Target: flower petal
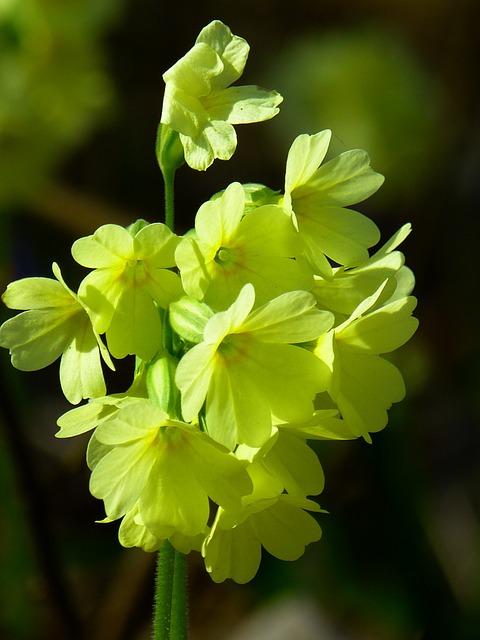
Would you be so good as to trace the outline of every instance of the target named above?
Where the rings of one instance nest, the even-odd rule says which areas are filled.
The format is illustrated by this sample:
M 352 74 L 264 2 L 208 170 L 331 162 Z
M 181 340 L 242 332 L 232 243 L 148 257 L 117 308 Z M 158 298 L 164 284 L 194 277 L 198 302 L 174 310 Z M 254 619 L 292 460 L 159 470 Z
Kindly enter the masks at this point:
M 318 541 L 322 534 L 321 529 L 316 520 L 292 501 L 288 500 L 289 496 L 281 496 L 279 500 L 272 506 L 252 516 L 252 526 L 263 547 L 274 556 L 280 559 L 290 561 L 298 559 L 303 553 L 307 544 Z M 311 508 L 317 505 L 309 501 Z
M 204 135 L 208 141 L 213 151 L 215 158 L 223 160 L 229 160 L 236 150 L 237 142 L 237 138 L 235 130 L 232 125 L 227 122 L 220 120 L 211 120 L 209 125 L 204 128 Z M 188 162 L 187 156 L 185 156 L 187 161 Z
M 249 45 L 243 38 L 233 35 L 229 27 L 218 20 L 214 20 L 208 25 L 202 29 L 196 40 L 197 43 L 204 43 L 216 51 L 223 63 L 223 69 L 212 81 L 212 89 L 220 89 L 229 85 L 237 80 L 243 72 L 247 59 L 249 51 Z
M 219 583 L 230 577 L 239 584 L 244 584 L 250 581 L 256 574 L 260 565 L 261 557 L 261 546 L 253 530 L 250 521 L 239 524 L 233 529 L 224 529 L 214 526 L 203 547 L 202 552 L 204 556 L 206 568 L 214 582 Z
M 219 343 L 227 334 L 236 332 L 236 330 L 240 328 L 250 312 L 255 302 L 255 291 L 253 286 L 248 282 L 242 288 L 235 302 L 225 311 L 217 313 L 209 319 L 205 327 L 204 334 L 204 340 L 213 343 Z
M 191 137 L 180 133 L 180 139 L 184 149 L 185 159 L 188 165 L 195 170 L 202 171 L 206 170 L 214 161 L 216 156 L 210 142 L 203 129 Z
M 93 268 L 112 267 L 133 258 L 133 238 L 125 228 L 114 224 L 107 224 L 98 228 L 93 235 L 78 239 L 72 246 L 72 254 L 75 260 L 83 266 Z
M 325 206 L 339 206 L 344 207 L 361 202 L 376 192 L 382 185 L 385 177 L 371 169 L 369 156 L 364 150 L 348 150 L 323 165 L 312 175 L 307 184 L 298 188 L 292 197 L 301 197 L 308 194 L 315 193 L 318 202 Z
M 154 223 L 144 227 L 134 236 L 134 253 L 137 260 L 147 261 L 149 268 L 155 269 L 175 266 L 175 250 L 180 240 L 167 226 L 161 223 Z
M 167 86 L 170 82 L 182 91 L 191 96 L 198 97 L 208 94 L 211 90 L 211 81 L 212 77 L 217 76 L 223 71 L 224 65 L 220 57 L 210 45 L 197 40 L 197 43 L 179 60 L 169 69 L 163 74 L 163 78 Z M 172 124 L 165 121 L 162 115 L 162 121 L 166 124 Z
M 74 301 L 69 293 L 59 281 L 50 278 L 36 277 L 32 277 L 15 281 L 9 284 L 6 290 L 2 296 L 2 300 L 6 306 L 12 309 L 28 310 L 67 307 L 73 305 Z
M 331 206 L 325 207 L 316 202 L 316 195 L 309 198 L 294 202 L 294 208 L 299 225 L 299 230 L 303 237 L 308 236 L 308 243 L 338 263 L 347 266 L 355 266 L 367 260 L 369 256 L 367 249 L 378 242 L 380 238 L 379 230 L 373 221 L 358 212 L 347 209 Z
M 281 431 L 275 444 L 262 461 L 265 467 L 275 476 L 281 480 L 287 493 L 303 498 L 307 495 L 316 495 L 322 492 L 324 487 L 324 474 L 320 463 L 316 454 L 307 444 L 303 438 Z
M 252 483 L 244 466 L 236 457 L 226 452 L 202 432 L 191 434 L 184 434 L 188 447 L 188 454 L 190 463 L 197 477 L 198 481 L 214 502 L 225 508 L 239 508 L 241 496 L 248 494 L 252 491 Z
M 9 349 L 13 367 L 23 371 L 33 371 L 41 369 L 51 364 L 60 356 L 72 339 L 75 333 L 75 315 L 85 313 L 79 304 L 77 314 L 65 313 L 63 308 L 55 309 L 25 311 L 5 322 L 0 328 L 0 346 L 4 347 Z
M 147 552 L 152 552 L 158 550 L 163 540 L 159 539 L 152 535 L 144 525 L 137 522 L 138 512 L 137 505 L 123 517 L 118 533 L 120 545 L 129 548 L 136 546 L 141 548 Z
M 210 246 L 219 248 L 223 245 L 230 243 L 235 237 L 241 220 L 244 213 L 245 195 L 241 184 L 236 182 L 229 185 L 221 196 L 215 199 L 208 201 L 201 206 L 198 211 L 195 220 L 195 227 L 199 241 L 207 244 Z
M 127 447 L 114 447 L 105 455 L 99 459 L 92 472 L 90 480 L 90 490 L 93 496 L 104 500 L 107 516 L 113 520 L 122 516 L 134 507 L 145 487 L 148 478 L 156 459 L 156 453 L 151 445 L 151 441 L 147 439 L 135 441 Z
M 214 92 L 201 102 L 212 120 L 225 121 L 233 125 L 267 121 L 279 113 L 278 105 L 283 101 L 283 97 L 275 91 L 268 91 L 255 86 L 235 86 Z
M 214 360 L 216 349 L 216 344 L 201 343 L 196 345 L 182 357 L 178 365 L 175 377 L 176 383 L 182 394 L 181 401 L 183 418 L 188 422 L 192 421 L 198 414 L 204 402 L 214 367 Z
M 161 343 L 161 322 L 158 309 L 153 301 L 146 291 L 140 287 L 131 286 L 123 289 L 106 335 L 109 350 L 115 358 L 123 358 L 127 355 L 134 354 L 147 361 L 153 358 Z
M 311 136 L 307 134 L 302 134 L 295 139 L 289 151 L 287 159 L 286 169 L 285 192 L 289 194 L 298 186 L 307 182 L 317 169 L 323 160 L 327 152 L 330 143 L 332 132 L 328 129 Z
M 199 98 L 187 94 L 170 83 L 166 84 L 161 117 L 161 123 L 169 126 L 175 131 L 191 138 L 197 135 L 203 127 L 207 124 L 209 117 Z
M 316 339 L 322 334 L 327 332 L 333 325 L 334 318 L 331 313 L 319 310 L 316 306 L 316 301 L 313 295 L 304 291 L 290 291 L 270 301 L 251 313 L 242 325 L 242 330 L 252 332 L 257 340 L 270 343 L 300 343 Z
M 338 350 L 335 375 L 339 379 L 334 383 L 338 390 L 333 394 L 344 419 L 354 435 L 365 437 L 366 441 L 370 441 L 369 432 L 378 432 L 386 426 L 388 419 L 387 411 L 392 403 L 401 401 L 405 394 L 405 388 L 402 376 L 394 365 L 379 356 L 352 352 L 344 348 Z
M 388 304 L 348 324 L 336 334 L 337 339 L 348 345 L 349 349 L 361 352 L 378 354 L 390 352 L 400 347 L 411 338 L 418 326 L 418 320 L 411 315 L 416 305 L 416 297 L 407 297 Z
M 198 481 L 188 455 L 183 447 L 161 447 L 156 453 L 155 460 L 150 477 L 142 492 L 139 504 L 139 511 L 142 519 L 149 531 L 157 537 L 162 537 L 166 526 L 187 536 L 195 536 L 203 532 L 206 526 L 209 514 L 209 503 L 207 494 Z
M 105 395 L 106 391 L 97 339 L 88 317 L 85 313 L 78 321 L 74 337 L 61 357 L 60 368 L 60 379 L 62 390 L 67 400 L 73 404 L 77 404 L 83 399 L 99 397 Z
M 213 372 L 207 394 L 206 419 L 209 436 L 232 451 L 238 443 L 244 443 L 254 447 L 261 447 L 270 435 L 272 421 L 270 407 L 256 376 L 249 376 L 248 362 L 244 362 L 242 367 L 233 366 L 227 361 L 218 360 Z

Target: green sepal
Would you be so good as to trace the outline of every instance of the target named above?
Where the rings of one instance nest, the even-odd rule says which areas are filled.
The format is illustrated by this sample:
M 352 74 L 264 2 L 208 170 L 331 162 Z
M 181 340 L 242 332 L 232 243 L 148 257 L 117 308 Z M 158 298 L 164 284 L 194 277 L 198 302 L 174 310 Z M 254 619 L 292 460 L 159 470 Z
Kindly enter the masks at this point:
M 180 393 L 175 383 L 175 374 L 178 362 L 178 359 L 171 355 L 168 351 L 161 349 L 155 358 L 147 365 L 146 378 L 146 384 L 149 400 L 161 409 L 172 418 L 180 418 L 181 414 L 180 403 Z
M 127 226 L 126 229 L 131 235 L 133 237 L 135 237 L 139 231 L 143 229 L 145 227 L 149 226 L 149 222 L 143 219 L 137 219 L 135 222 Z
M 279 204 L 281 198 L 280 191 L 276 191 L 264 185 L 255 183 L 249 183 L 245 184 L 242 184 L 245 194 L 245 213 L 264 205 L 271 204 Z
M 163 174 L 167 173 L 174 172 L 185 162 L 183 146 L 180 140 L 179 133 L 166 124 L 160 123 L 157 133 L 156 146 L 156 155 L 159 166 Z
M 282 196 L 280 191 L 276 191 L 262 184 L 254 183 L 248 183 L 240 185 L 243 187 L 245 197 L 245 213 L 268 204 L 279 204 L 283 196 Z M 225 189 L 223 189 L 212 196 L 209 200 L 216 200 L 223 196 Z
M 202 342 L 204 329 L 209 319 L 213 316 L 213 312 L 208 305 L 191 297 L 185 296 L 169 305 L 169 318 L 171 326 L 178 335 L 186 341 L 195 344 Z

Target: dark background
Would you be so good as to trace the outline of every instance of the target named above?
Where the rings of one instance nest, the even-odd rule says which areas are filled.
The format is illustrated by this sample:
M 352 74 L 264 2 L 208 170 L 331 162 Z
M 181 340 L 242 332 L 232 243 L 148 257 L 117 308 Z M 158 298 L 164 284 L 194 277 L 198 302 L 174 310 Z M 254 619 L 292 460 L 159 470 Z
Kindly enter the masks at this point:
M 27 275 L 51 275 L 51 261 L 57 261 L 73 288 L 84 275 L 70 257 L 71 242 L 106 222 L 127 224 L 139 217 L 162 220 L 163 188 L 153 149 L 163 93 L 162 73 L 191 47 L 200 29 L 216 17 L 249 42 L 252 51 L 240 84 L 256 84 L 277 90 L 286 98 L 279 116 L 267 123 L 237 127 L 238 150 L 229 163 L 218 161 L 204 174 L 182 168 L 177 175 L 177 232 L 188 230 L 201 203 L 233 181 L 256 182 L 282 189 L 287 151 L 296 135 L 333 129 L 332 154 L 357 146 L 370 152 L 374 168 L 386 176 L 385 186 L 371 200 L 357 207 L 378 222 L 384 240 L 407 220 L 414 230 L 402 247 L 417 278 L 419 332 L 394 358 L 407 381 L 407 400 L 392 408 L 389 428 L 374 436 L 373 446 L 362 442 L 314 444 L 326 471 L 326 488 L 319 502 L 330 513 L 319 517 L 325 535 L 296 563 L 280 563 L 265 555 L 259 575 L 249 585 L 212 584 L 196 555 L 189 557 L 192 640 L 266 639 L 267 631 L 240 631 L 247 620 L 269 611 L 277 622 L 291 604 L 305 626 L 311 610 L 316 617 L 311 637 L 298 622 L 290 638 L 316 637 L 358 640 L 478 639 L 480 626 L 480 473 L 478 299 L 478 209 L 480 156 L 479 49 L 480 4 L 475 0 L 319 0 L 169 3 L 153 0 L 13 0 L 0 4 L 0 285 Z M 87 438 L 56 441 L 56 418 L 69 408 L 59 391 L 57 365 L 36 373 L 19 373 L 10 366 L 7 352 L 2 349 L 0 437 L 0 636 L 7 640 L 64 638 L 126 640 L 149 638 L 155 556 L 122 548 L 116 540 L 116 525 L 95 524 L 103 517 L 102 504 L 90 496 L 84 455 Z M 121 375 L 108 390 L 124 389 Z M 2 308 L 2 321 L 11 314 Z

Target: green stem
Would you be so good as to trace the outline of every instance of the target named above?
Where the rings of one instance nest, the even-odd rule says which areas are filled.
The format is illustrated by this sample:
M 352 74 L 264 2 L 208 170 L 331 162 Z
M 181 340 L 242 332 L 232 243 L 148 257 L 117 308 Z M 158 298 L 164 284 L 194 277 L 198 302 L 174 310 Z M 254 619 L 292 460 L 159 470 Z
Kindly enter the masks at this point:
M 188 611 L 186 593 L 186 561 L 185 556 L 176 550 L 168 540 L 164 540 L 158 552 L 153 640 L 188 640 Z M 174 229 L 174 181 L 176 169 L 183 163 L 183 152 L 178 133 L 167 126 L 159 125 L 156 147 L 157 155 L 164 182 L 165 204 L 165 224 L 173 233 Z M 171 352 L 173 351 L 172 336 L 172 331 L 164 313 L 163 322 L 165 347 Z
M 172 231 L 174 231 L 174 187 L 175 169 L 164 169 L 162 171 L 164 181 L 165 201 L 165 225 Z
M 153 640 L 188 640 L 187 608 L 186 597 L 186 567 L 185 556 L 174 549 L 168 540 L 164 540 L 159 550 L 157 566 L 156 591 Z
M 172 595 L 171 624 L 171 640 L 188 640 L 188 611 L 187 590 L 186 567 L 186 556 L 175 550 L 174 567 L 174 575 Z

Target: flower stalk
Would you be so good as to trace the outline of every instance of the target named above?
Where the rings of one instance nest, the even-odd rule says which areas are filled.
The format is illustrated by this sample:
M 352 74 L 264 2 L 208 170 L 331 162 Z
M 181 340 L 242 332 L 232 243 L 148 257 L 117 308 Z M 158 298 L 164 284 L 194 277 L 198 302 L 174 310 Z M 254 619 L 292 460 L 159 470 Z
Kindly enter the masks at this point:
M 188 624 L 187 617 L 188 609 L 186 597 L 186 560 L 183 554 L 174 549 L 168 540 L 164 540 L 158 553 L 157 565 L 153 640 L 188 640 Z
M 164 185 L 165 215 L 165 224 L 172 232 L 174 228 L 174 186 L 175 172 L 185 161 L 183 148 L 180 139 L 179 134 L 166 124 L 161 123 L 158 128 L 157 134 L 156 149 L 157 160 L 163 177 Z

